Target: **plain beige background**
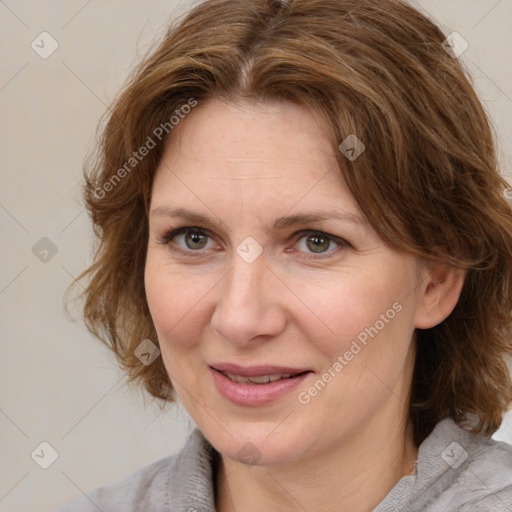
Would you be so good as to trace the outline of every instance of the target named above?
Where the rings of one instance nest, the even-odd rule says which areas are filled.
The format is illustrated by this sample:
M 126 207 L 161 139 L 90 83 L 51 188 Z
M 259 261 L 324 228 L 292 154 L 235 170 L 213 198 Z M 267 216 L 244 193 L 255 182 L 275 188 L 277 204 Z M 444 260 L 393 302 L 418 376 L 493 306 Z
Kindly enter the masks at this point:
M 163 412 L 128 386 L 107 350 L 87 333 L 83 325 L 70 323 L 63 314 L 63 293 L 70 282 L 90 261 L 92 237 L 89 221 L 82 207 L 79 187 L 83 157 L 93 146 L 97 122 L 139 56 L 164 29 L 169 18 L 187 10 L 191 1 L 51 0 L 0 0 L 0 40 L 2 44 L 2 65 L 0 71 L 0 139 L 2 143 L 0 205 L 1 248 L 0 299 L 1 356 L 0 361 L 0 512 L 49 512 L 94 487 L 114 481 L 155 460 L 176 452 L 193 426 L 183 410 L 170 406 Z M 474 78 L 474 83 L 495 124 L 500 141 L 502 166 L 507 176 L 511 176 L 512 134 L 512 0 L 422 0 L 418 4 L 439 21 L 447 34 L 457 30 L 470 45 L 462 57 Z M 46 60 L 30 47 L 46 30 L 59 46 Z M 30 455 L 44 452 L 47 462 L 53 451 L 40 442 L 48 442 L 59 456 L 48 469 L 42 469 Z M 509 416 L 495 438 L 512 442 L 511 422 Z M 48 249 L 47 262 L 39 261 L 32 247 Z M 52 41 L 45 35 L 46 52 Z

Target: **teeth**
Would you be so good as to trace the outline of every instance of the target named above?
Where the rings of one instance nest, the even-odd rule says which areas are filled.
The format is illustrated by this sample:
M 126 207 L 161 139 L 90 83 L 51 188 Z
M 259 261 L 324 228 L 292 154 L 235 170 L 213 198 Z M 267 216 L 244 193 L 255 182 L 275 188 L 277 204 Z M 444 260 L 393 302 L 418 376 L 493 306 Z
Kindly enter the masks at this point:
M 233 381 L 238 383 L 247 384 L 266 384 L 270 382 L 274 382 L 281 379 L 291 378 L 292 374 L 283 374 L 269 375 L 249 377 L 245 377 L 237 375 L 232 374 L 225 372 L 225 375 Z

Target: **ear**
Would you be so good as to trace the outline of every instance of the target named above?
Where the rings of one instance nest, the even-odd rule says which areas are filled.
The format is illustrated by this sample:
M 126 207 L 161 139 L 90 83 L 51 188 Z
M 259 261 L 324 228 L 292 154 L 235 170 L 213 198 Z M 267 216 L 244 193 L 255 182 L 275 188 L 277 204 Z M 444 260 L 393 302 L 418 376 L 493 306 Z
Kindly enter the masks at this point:
M 420 300 L 415 319 L 415 327 L 419 329 L 427 329 L 436 326 L 449 316 L 458 302 L 465 278 L 466 272 L 448 267 L 444 265 L 437 265 L 433 268 L 431 267 L 426 277 L 426 286 L 423 287 L 423 295 Z

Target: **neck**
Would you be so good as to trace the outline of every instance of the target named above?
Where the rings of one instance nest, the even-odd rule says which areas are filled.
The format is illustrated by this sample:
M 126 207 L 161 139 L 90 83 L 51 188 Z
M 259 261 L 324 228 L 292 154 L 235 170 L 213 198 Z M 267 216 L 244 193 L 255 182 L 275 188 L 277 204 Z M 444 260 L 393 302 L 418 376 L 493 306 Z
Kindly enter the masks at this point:
M 216 511 L 221 512 L 256 512 L 270 509 L 278 512 L 302 510 L 321 510 L 327 512 L 364 512 L 373 510 L 385 497 L 403 475 L 414 474 L 417 449 L 413 441 L 412 423 L 409 419 L 398 424 L 388 421 L 379 416 L 350 438 L 346 439 L 327 453 L 315 454 L 314 458 L 267 467 L 247 466 L 224 457 L 220 458 L 217 476 Z

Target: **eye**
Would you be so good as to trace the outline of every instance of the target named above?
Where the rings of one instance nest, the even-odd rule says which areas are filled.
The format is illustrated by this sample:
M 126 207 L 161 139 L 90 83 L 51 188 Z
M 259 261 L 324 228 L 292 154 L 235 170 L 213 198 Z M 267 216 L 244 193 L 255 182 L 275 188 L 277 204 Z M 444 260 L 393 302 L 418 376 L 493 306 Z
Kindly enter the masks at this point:
M 160 243 L 167 245 L 174 251 L 191 255 L 191 252 L 199 252 L 204 249 L 212 249 L 211 245 L 207 245 L 209 241 L 213 243 L 210 236 L 207 231 L 196 227 L 182 227 L 177 229 L 173 230 L 166 234 L 160 239 Z
M 296 244 L 301 252 L 313 254 L 327 254 L 335 252 L 337 247 L 347 247 L 350 245 L 346 241 L 338 237 L 319 231 L 310 231 L 302 231 L 297 234 L 298 238 L 298 242 Z M 311 258 L 311 256 L 307 256 L 307 258 Z
M 204 255 L 203 250 L 213 249 L 215 245 L 209 232 L 198 227 L 184 226 L 168 232 L 158 241 L 164 245 L 168 245 L 171 251 L 193 257 Z M 338 253 L 337 248 L 350 247 L 349 243 L 340 238 L 321 231 L 308 230 L 304 230 L 295 234 L 296 241 L 293 247 L 298 247 L 299 252 L 311 255 L 302 258 L 311 259 L 325 255 L 329 256 L 333 253 Z M 288 249 L 284 252 L 296 252 L 295 249 Z

